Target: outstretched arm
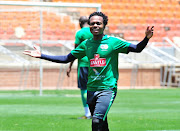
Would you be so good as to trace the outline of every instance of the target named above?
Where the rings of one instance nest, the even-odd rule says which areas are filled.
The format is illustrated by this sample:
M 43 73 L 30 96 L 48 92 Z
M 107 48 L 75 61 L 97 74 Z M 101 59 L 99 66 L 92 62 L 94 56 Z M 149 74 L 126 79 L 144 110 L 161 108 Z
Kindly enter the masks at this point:
M 34 46 L 34 49 L 36 49 L 32 51 L 30 50 L 25 50 L 23 53 L 23 54 L 28 55 L 32 57 L 38 58 L 54 62 L 59 63 L 67 63 L 72 61 L 76 59 L 76 57 L 74 57 L 70 52 L 68 55 L 64 56 L 54 56 L 42 54 L 40 51 L 40 48 L 38 46 Z
M 39 58 L 46 60 L 58 63 L 67 63 L 75 60 L 77 58 L 75 57 L 70 53 L 68 55 L 64 56 L 53 56 L 49 55 L 41 54 L 41 57 Z
M 151 28 L 148 26 L 145 33 L 146 35 L 144 39 L 139 43 L 137 45 L 131 44 L 130 45 L 128 48 L 128 52 L 135 52 L 139 53 L 140 52 L 145 48 L 149 40 L 153 35 L 153 30 L 154 26 L 151 27 Z

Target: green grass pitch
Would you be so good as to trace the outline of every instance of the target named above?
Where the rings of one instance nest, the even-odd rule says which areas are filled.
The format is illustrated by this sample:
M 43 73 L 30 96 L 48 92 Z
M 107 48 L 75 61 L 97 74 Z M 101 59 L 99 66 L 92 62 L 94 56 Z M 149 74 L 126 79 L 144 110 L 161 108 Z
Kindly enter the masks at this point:
M 84 114 L 84 110 L 82 106 L 80 95 L 80 90 L 44 90 L 42 96 L 39 96 L 39 91 L 0 91 L 0 131 L 91 131 L 91 120 L 76 119 Z M 108 115 L 108 119 L 110 131 L 180 131 L 180 89 L 174 89 L 147 89 L 137 90 L 133 89 L 127 90 L 118 90 L 117 96 L 113 105 L 110 110 Z

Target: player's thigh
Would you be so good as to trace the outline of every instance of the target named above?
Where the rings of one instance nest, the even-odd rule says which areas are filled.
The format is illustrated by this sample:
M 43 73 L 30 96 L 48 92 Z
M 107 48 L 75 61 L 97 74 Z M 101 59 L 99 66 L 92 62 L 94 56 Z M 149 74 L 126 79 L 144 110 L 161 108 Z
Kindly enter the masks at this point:
M 112 106 L 113 103 L 116 96 L 116 92 L 110 90 L 106 90 L 104 91 L 100 91 L 100 92 L 97 96 L 97 98 L 94 111 L 93 116 L 94 117 L 105 120 L 105 118 L 106 118 L 111 106 Z
M 97 92 L 93 91 L 87 91 L 87 103 L 89 107 L 92 117 L 94 112 L 96 102 L 96 98 L 95 93 Z

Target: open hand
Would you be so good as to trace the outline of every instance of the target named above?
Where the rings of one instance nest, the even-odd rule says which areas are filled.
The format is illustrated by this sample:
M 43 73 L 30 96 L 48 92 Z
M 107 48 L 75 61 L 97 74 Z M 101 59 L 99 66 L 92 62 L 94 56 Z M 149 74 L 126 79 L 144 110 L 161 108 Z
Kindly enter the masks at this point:
M 30 51 L 32 50 L 25 50 L 23 53 L 23 54 L 28 55 L 32 57 L 38 58 L 41 57 L 40 47 L 36 45 L 35 45 L 32 47 L 36 50 Z
M 153 30 L 154 26 L 151 27 L 151 28 L 148 26 L 145 32 L 147 38 L 150 39 L 153 35 L 153 34 L 154 28 Z

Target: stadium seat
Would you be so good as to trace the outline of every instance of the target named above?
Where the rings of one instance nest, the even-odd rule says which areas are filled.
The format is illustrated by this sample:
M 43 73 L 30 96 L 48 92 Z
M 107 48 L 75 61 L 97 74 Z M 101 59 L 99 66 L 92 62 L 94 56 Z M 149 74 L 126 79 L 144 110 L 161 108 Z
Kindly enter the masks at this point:
M 0 34 L 0 39 L 5 40 L 11 39 L 12 35 L 7 34 L 7 32 L 4 32 L 1 36 Z
M 51 28 L 47 27 L 43 32 L 44 34 L 49 35 L 53 35 L 53 30 Z
M 3 31 L 0 27 L 0 35 L 4 34 L 4 29 Z
M 12 28 L 7 28 L 7 30 L 6 31 L 8 35 L 13 35 L 14 33 L 14 29 Z
M 140 24 L 140 23 L 136 25 L 136 30 L 139 31 L 145 31 L 148 25 L 146 24 Z
M 117 26 L 114 24 L 109 24 L 108 26 L 110 34 L 111 33 L 115 33 L 117 29 Z

